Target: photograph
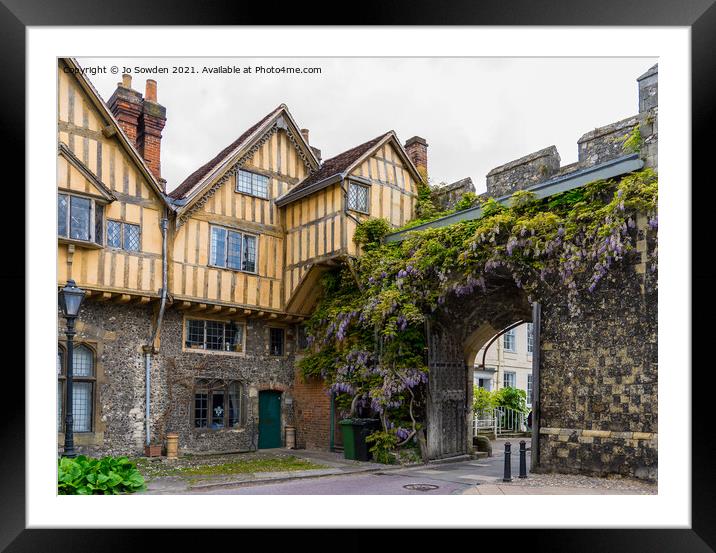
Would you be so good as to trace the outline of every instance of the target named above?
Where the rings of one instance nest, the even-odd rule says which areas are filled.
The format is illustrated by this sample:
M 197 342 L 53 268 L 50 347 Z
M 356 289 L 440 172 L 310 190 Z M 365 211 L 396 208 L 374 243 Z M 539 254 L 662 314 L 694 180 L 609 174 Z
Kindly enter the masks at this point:
M 658 404 L 658 183 L 659 57 L 424 57 L 78 57 L 56 59 L 57 495 L 659 495 Z

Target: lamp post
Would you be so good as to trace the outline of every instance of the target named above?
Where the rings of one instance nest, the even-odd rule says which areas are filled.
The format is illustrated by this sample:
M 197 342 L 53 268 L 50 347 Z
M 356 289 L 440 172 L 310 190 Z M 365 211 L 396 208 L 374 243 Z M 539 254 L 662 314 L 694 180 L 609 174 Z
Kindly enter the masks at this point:
M 67 284 L 59 291 L 59 305 L 63 316 L 66 320 L 67 353 L 66 374 L 65 423 L 64 449 L 63 456 L 72 458 L 76 456 L 73 440 L 73 408 L 72 404 L 73 394 L 73 339 L 76 333 L 75 328 L 75 322 L 86 292 L 77 286 L 74 280 L 68 280 Z

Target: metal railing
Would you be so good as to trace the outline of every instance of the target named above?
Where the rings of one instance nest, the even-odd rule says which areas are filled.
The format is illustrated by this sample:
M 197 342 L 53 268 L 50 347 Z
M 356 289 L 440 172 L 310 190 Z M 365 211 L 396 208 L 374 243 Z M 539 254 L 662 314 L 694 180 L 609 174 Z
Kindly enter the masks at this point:
M 481 433 L 490 433 L 495 435 L 495 437 L 502 434 L 509 433 L 525 432 L 529 431 L 525 414 L 510 408 L 502 407 L 480 411 L 475 412 L 473 418 L 473 437 Z

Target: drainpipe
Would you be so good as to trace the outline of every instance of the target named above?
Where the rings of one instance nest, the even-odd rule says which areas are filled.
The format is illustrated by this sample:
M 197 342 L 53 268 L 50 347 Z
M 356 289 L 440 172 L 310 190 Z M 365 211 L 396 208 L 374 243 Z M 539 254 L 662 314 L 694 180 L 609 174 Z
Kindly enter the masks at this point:
M 162 284 L 159 311 L 156 324 L 153 329 L 151 336 L 146 346 L 144 348 L 145 360 L 145 445 L 149 446 L 151 443 L 150 407 L 151 391 L 151 369 L 152 355 L 154 351 L 154 344 L 163 320 L 167 297 L 167 275 L 168 271 L 167 266 L 167 241 L 168 215 L 166 207 L 161 221 L 162 241 Z

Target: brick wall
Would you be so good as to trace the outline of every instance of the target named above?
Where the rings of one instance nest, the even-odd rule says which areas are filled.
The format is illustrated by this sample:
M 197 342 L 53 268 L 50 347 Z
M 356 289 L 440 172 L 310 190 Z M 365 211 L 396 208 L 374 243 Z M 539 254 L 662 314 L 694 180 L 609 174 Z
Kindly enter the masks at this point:
M 293 385 L 294 409 L 296 428 L 296 434 L 297 448 L 328 450 L 330 443 L 330 398 L 322 382 L 317 379 L 304 380 L 299 373 L 301 371 L 296 371 L 295 379 Z

